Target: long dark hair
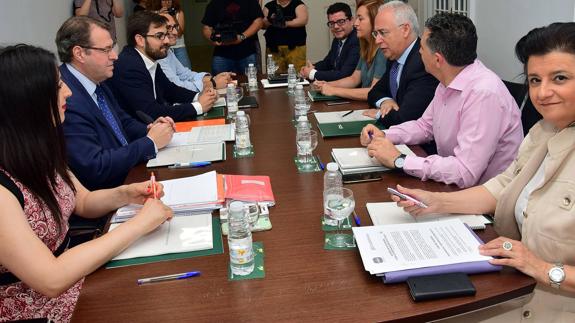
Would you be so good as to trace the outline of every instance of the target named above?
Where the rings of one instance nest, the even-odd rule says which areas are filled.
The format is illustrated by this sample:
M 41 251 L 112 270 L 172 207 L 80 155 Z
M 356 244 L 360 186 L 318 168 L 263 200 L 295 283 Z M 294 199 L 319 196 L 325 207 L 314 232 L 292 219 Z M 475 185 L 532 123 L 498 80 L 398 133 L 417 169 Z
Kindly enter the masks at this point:
M 54 54 L 44 49 L 24 44 L 21 44 L 0 49 L 0 105 L 0 167 L 27 187 L 39 201 L 43 201 L 58 225 L 58 230 L 62 230 L 63 218 L 55 195 L 56 189 L 56 179 L 58 174 L 75 191 L 66 162 L 65 146 L 58 105 L 59 78 Z

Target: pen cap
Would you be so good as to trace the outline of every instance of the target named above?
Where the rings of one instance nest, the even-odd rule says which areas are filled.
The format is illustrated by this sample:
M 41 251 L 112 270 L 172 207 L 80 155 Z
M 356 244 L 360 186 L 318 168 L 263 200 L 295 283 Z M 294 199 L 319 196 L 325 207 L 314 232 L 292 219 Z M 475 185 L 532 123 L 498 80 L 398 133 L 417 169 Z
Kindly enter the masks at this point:
M 330 171 L 338 171 L 339 167 L 337 163 L 333 162 L 331 162 L 327 164 L 327 170 Z

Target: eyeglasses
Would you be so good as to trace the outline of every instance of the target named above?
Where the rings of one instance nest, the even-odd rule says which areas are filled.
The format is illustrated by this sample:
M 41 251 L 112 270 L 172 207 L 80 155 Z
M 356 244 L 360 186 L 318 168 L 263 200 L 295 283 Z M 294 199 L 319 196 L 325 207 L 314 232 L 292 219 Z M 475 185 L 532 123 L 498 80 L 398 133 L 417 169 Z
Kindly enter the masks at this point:
M 371 36 L 372 34 L 373 38 L 377 39 L 378 35 L 382 37 L 382 38 L 386 38 L 388 34 L 389 36 L 390 31 L 385 30 L 383 29 L 379 29 L 381 30 L 376 30 L 372 31 Z M 407 24 L 401 24 L 397 26 L 398 28 Z
M 152 35 L 145 34 L 141 36 L 148 37 L 153 37 L 159 40 L 163 41 L 168 35 L 168 34 L 163 32 L 159 32 Z
M 174 24 L 172 25 L 166 25 L 168 33 L 169 32 L 171 32 L 173 30 L 178 31 L 180 26 L 178 24 Z
M 84 46 L 79 46 L 85 49 L 89 49 L 98 51 L 104 54 L 109 55 L 113 50 L 116 45 L 115 41 L 112 45 L 113 46 L 103 47 L 105 48 L 100 47 Z
M 331 21 L 327 22 L 327 26 L 330 28 L 331 28 L 335 27 L 336 23 L 338 26 L 343 26 L 349 19 L 350 18 L 346 18 L 344 19 L 340 19 L 336 21 Z

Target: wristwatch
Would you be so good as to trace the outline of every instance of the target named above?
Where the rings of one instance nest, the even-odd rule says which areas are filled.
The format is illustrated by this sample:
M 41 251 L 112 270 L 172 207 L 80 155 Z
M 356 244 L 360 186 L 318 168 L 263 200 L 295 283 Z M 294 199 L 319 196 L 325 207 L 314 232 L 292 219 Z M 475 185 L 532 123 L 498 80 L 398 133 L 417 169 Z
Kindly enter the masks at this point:
M 559 289 L 561 284 L 565 279 L 565 272 L 563 268 L 563 264 L 559 262 L 558 262 L 550 269 L 548 273 L 549 281 L 552 287 Z
M 405 162 L 406 155 L 404 154 L 400 154 L 394 161 L 394 167 L 397 169 L 403 170 L 403 169 Z
M 244 41 L 246 38 L 246 36 L 242 33 L 239 34 L 240 41 Z

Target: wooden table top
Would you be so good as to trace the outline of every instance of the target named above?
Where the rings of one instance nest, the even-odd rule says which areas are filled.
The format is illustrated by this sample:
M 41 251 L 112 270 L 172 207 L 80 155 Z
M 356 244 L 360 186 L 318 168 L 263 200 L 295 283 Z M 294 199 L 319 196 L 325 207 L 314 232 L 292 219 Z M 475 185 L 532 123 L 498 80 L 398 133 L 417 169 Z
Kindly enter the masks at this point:
M 533 290 L 536 281 L 509 267 L 501 272 L 470 276 L 478 292 L 475 296 L 415 303 L 411 300 L 406 284 L 384 285 L 381 280 L 365 271 L 358 250 L 330 251 L 323 249 L 324 235 L 321 229 L 323 172 L 298 174 L 292 159 L 296 153 L 295 130 L 292 123 L 293 109 L 285 89 L 260 89 L 256 94 L 260 108 L 246 110 L 252 121 L 250 130 L 255 152 L 254 158 L 232 159 L 232 144 L 227 144 L 227 160 L 204 168 L 170 170 L 164 167 L 155 170 L 158 180 L 190 176 L 213 170 L 226 174 L 269 175 L 276 199 L 276 205 L 269 209 L 273 230 L 253 233 L 253 240 L 263 243 L 265 254 L 265 279 L 228 282 L 227 274 L 229 259 L 225 236 L 223 254 L 113 269 L 101 268 L 86 278 L 73 318 L 73 322 L 140 322 L 263 321 L 426 321 L 454 315 L 481 308 L 524 295 Z M 363 225 L 372 225 L 364 203 L 371 202 L 391 201 L 384 188 L 398 184 L 436 191 L 454 191 L 455 187 L 430 181 L 424 182 L 404 174 L 390 172 L 380 181 L 345 185 L 353 190 L 356 201 L 356 209 Z M 316 152 L 326 164 L 330 159 L 330 150 L 335 147 L 359 147 L 358 137 L 320 139 Z M 194 271 L 201 271 L 201 277 L 138 286 L 135 281 L 139 278 Z M 322 103 L 314 103 L 312 111 L 345 111 L 351 108 L 367 108 L 365 103 L 355 103 L 328 107 Z M 132 170 L 126 182 L 149 180 L 149 174 L 143 163 Z M 496 237 L 494 230 L 490 227 L 477 233 L 486 241 Z M 316 119 L 310 115 L 310 120 L 315 129 Z M 414 146 L 414 152 L 421 154 L 421 150 Z

